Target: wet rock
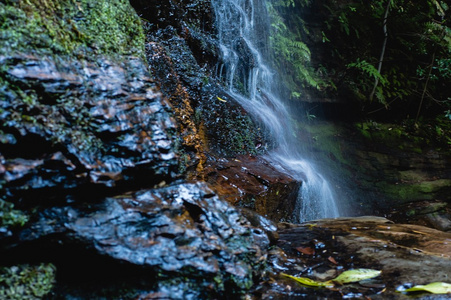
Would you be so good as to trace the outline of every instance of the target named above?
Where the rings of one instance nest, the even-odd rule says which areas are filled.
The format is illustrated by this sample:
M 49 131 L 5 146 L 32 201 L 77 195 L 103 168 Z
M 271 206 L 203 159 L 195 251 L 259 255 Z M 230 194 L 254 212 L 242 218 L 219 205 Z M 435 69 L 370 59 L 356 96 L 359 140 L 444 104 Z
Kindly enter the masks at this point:
M 279 231 L 280 237 L 278 245 L 284 252 L 273 252 L 270 256 L 274 281 L 269 284 L 269 290 L 264 295 L 285 299 L 298 295 L 308 295 L 312 297 L 322 297 L 335 298 L 350 297 L 378 299 L 403 299 L 408 297 L 396 292 L 397 288 L 405 284 L 426 284 L 434 282 L 450 282 L 451 258 L 451 234 L 422 226 L 406 224 L 395 224 L 387 219 L 379 217 L 359 217 L 353 218 L 323 219 L 296 226 L 291 226 Z M 364 282 L 343 285 L 330 290 L 309 288 L 278 276 L 280 272 L 322 281 L 329 280 L 346 270 L 364 268 L 382 270 L 382 275 L 369 282 Z M 421 299 L 442 299 L 440 295 L 419 297 Z
M 451 231 L 451 214 L 443 212 L 434 212 L 436 213 L 431 213 L 426 215 L 426 220 L 430 222 L 431 227 L 444 231 Z
M 262 275 L 269 241 L 264 231 L 252 226 L 238 211 L 225 201 L 221 200 L 203 183 L 180 183 L 158 189 L 146 190 L 106 199 L 100 203 L 70 207 L 49 209 L 42 213 L 40 219 L 19 234 L 18 249 L 25 247 L 34 241 L 49 242 L 51 236 L 54 244 L 71 245 L 76 248 L 80 247 L 134 267 L 129 272 L 143 268 L 147 269 L 160 290 L 152 290 L 153 286 L 147 286 L 147 291 L 167 293 L 169 288 L 171 297 L 175 299 L 185 299 L 186 293 L 197 293 L 203 299 L 217 297 L 226 291 L 230 297 L 246 292 Z M 172 284 L 179 281 L 189 285 L 190 289 L 186 291 Z M 70 259 L 82 262 L 84 256 L 75 256 Z M 129 274 L 122 274 L 125 279 Z
M 271 244 L 272 245 L 276 243 L 279 237 L 279 235 L 277 231 L 277 224 L 274 222 L 266 218 L 252 210 L 244 208 L 238 208 L 241 214 L 249 221 L 252 226 L 262 229 L 266 234 Z
M 310 151 L 321 157 L 324 164 L 333 175 L 330 179 L 337 188 L 336 191 L 345 193 L 342 199 L 348 199 L 349 211 L 357 215 L 374 214 L 388 217 L 399 223 L 413 223 L 422 225 L 433 226 L 426 218 L 427 213 L 437 211 L 450 212 L 451 178 L 451 160 L 449 151 L 419 129 L 414 130 L 405 125 L 370 122 L 355 124 L 347 124 L 343 122 L 332 122 L 320 121 L 311 126 L 303 126 L 310 134 L 300 133 L 301 138 L 311 145 Z M 311 136 L 316 137 L 311 144 Z
M 0 152 L 4 155 L 1 164 L 0 175 L 4 183 L 4 193 L 10 195 L 16 195 L 19 190 L 30 190 L 54 187 L 69 189 L 89 183 L 111 187 L 119 182 L 142 181 L 144 176 L 153 176 L 154 185 L 165 178 L 175 177 L 177 163 L 173 135 L 176 126 L 170 114 L 171 110 L 150 79 L 143 61 L 137 57 L 121 61 L 112 61 L 100 56 L 96 63 L 85 61 L 75 61 L 69 58 L 57 58 L 26 55 L 9 56 L 0 56 L 0 60 L 7 70 L 3 75 L 10 81 L 19 86 L 28 86 L 24 92 L 32 97 L 29 102 L 24 101 L 20 93 L 9 86 L 1 92 L 8 97 L 2 103 L 2 123 L 0 130 L 9 137 L 6 142 L 0 144 Z
M 196 48 L 191 41 L 191 30 L 181 30 L 172 26 L 158 29 L 147 27 L 147 36 L 146 53 L 150 71 L 156 77 L 161 90 L 172 105 L 178 125 L 179 139 L 182 149 L 181 168 L 188 171 L 188 176 L 202 178 L 205 174 L 203 170 L 207 158 L 206 153 L 215 156 L 231 156 L 250 153 L 255 154 L 264 152 L 266 148 L 265 135 L 244 109 L 226 92 L 216 77 L 217 66 L 208 59 L 196 57 Z M 202 39 L 196 43 L 209 48 L 208 52 L 217 60 L 217 51 L 215 41 L 212 37 L 213 33 L 209 35 L 200 37 Z M 206 49 L 201 52 L 206 54 Z
M 231 99 L 214 79 L 217 55 L 210 1 L 132 1 L 145 19 L 139 20 L 127 1 L 98 1 L 94 4 L 83 0 L 76 3 L 49 1 L 11 1 L 0 5 L 0 14 L 7 22 L 0 29 L 0 159 L 0 194 L 14 219 L 0 229 L 0 262 L 4 265 L 52 261 L 58 270 L 57 282 L 49 297 L 64 298 L 136 298 L 169 297 L 173 299 L 237 298 L 250 289 L 263 275 L 269 234 L 273 233 L 272 244 L 276 241 L 273 223 L 254 215 L 254 227 L 228 203 L 221 200 L 202 183 L 181 183 L 170 185 L 185 168 L 195 169 L 189 177 L 202 177 L 206 149 L 218 155 L 254 152 L 263 145 L 262 134 L 242 108 Z M 148 67 L 143 57 L 145 43 L 140 21 L 148 30 L 147 55 Z
M 215 161 L 210 161 L 206 169 L 207 176 L 207 180 L 216 192 L 229 202 L 239 207 L 244 207 L 255 211 L 259 214 L 271 220 L 278 222 L 292 220 L 298 193 L 301 183 L 286 174 L 283 174 L 272 166 L 263 157 L 240 155 L 232 159 L 219 159 Z

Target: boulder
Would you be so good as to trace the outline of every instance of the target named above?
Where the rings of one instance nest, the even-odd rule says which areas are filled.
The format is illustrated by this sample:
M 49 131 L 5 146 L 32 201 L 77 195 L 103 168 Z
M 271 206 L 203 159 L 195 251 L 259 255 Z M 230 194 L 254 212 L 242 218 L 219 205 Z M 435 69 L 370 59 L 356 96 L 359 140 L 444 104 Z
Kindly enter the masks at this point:
M 9 245 L 7 255 L 11 262 L 21 260 L 23 256 L 49 259 L 57 265 L 58 272 L 75 274 L 57 281 L 55 290 L 64 289 L 66 294 L 86 292 L 86 286 L 97 285 L 88 274 L 85 280 L 78 278 L 72 286 L 70 282 L 79 275 L 73 272 L 83 266 L 85 273 L 103 274 L 115 266 L 122 272 L 116 279 L 127 283 L 127 289 L 134 290 L 135 296 L 159 293 L 172 299 L 185 299 L 194 293 L 198 299 L 216 298 L 225 293 L 238 296 L 250 289 L 262 276 L 269 242 L 264 230 L 254 227 L 232 206 L 219 198 L 203 183 L 187 183 L 182 182 L 161 188 L 145 190 L 104 199 L 95 203 L 87 203 L 71 206 L 50 208 L 40 213 L 40 218 L 31 223 L 16 235 L 14 246 Z M 90 296 L 100 296 L 104 289 L 114 290 L 117 298 L 124 292 L 99 278 L 99 282 Z M 139 290 L 133 280 L 143 282 Z M 137 278 L 135 273 L 145 278 Z M 72 249 L 84 249 L 79 252 Z M 101 260 L 108 263 L 100 264 Z
M 284 221 L 291 221 L 295 219 L 293 215 L 295 210 L 299 190 L 302 182 L 297 180 L 286 174 L 283 174 L 262 157 L 249 155 L 240 155 L 235 158 L 225 159 L 209 160 L 206 169 L 206 181 L 210 183 L 215 192 L 234 205 L 240 207 L 248 208 L 269 219 L 277 222 Z

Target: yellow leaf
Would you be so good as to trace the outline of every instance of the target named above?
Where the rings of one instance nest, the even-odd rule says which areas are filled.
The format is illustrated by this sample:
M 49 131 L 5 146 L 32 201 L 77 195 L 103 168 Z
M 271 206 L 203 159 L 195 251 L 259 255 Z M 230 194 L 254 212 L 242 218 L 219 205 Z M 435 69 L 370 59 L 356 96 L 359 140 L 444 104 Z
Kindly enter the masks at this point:
M 218 100 L 223 102 L 227 102 L 228 101 L 217 96 L 217 98 Z
M 425 285 L 417 285 L 411 288 L 404 290 L 404 292 L 408 292 L 425 291 L 435 294 L 446 294 L 451 293 L 451 284 L 442 282 L 436 282 Z
M 338 284 L 342 284 L 361 281 L 362 280 L 373 278 L 379 276 L 382 272 L 378 270 L 368 269 L 355 269 L 353 270 L 349 270 L 342 273 L 337 277 L 334 279 L 332 279 L 332 281 Z
M 330 288 L 328 287 L 333 287 L 333 284 L 330 282 L 319 282 L 308 278 L 302 277 L 298 277 L 290 275 L 283 273 L 281 273 L 281 275 L 292 279 L 296 281 L 297 282 L 310 287 L 325 287 Z

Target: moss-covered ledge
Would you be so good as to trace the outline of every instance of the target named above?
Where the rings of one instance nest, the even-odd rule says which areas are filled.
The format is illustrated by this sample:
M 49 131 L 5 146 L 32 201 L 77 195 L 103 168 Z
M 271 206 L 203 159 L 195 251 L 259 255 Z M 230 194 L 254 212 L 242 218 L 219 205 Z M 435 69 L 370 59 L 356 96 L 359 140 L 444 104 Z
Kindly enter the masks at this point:
M 144 35 L 140 20 L 128 0 L 116 0 L 112 1 L 102 0 L 97 1 L 77 0 L 65 0 L 61 1 L 51 0 L 41 0 L 13 1 L 7 0 L 0 2 L 0 54 L 10 54 L 18 52 L 75 56 L 79 58 L 88 58 L 94 55 L 132 55 L 144 58 Z

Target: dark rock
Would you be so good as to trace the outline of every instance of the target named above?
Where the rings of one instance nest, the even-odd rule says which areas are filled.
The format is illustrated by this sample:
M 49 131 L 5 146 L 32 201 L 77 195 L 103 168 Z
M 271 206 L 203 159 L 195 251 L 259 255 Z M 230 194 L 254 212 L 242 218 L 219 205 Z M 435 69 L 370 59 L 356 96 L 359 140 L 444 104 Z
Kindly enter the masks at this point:
M 203 169 L 206 161 L 206 153 L 216 156 L 231 156 L 250 153 L 254 154 L 263 153 L 266 149 L 265 135 L 244 109 L 226 92 L 219 81 L 215 76 L 217 66 L 211 63 L 208 57 L 201 59 L 195 56 L 196 50 L 191 41 L 192 31 L 186 30 L 180 30 L 171 26 L 157 29 L 148 27 L 147 36 L 146 53 L 151 73 L 156 77 L 162 92 L 167 98 L 173 107 L 178 126 L 179 138 L 182 149 L 181 165 L 183 169 L 188 169 L 191 177 L 204 175 Z M 213 33 L 209 35 L 198 37 L 201 39 L 197 43 L 209 49 L 201 53 L 209 52 L 216 64 L 218 57 L 215 41 L 212 37 Z
M 19 235 L 17 246 L 22 251 L 32 242 L 49 240 L 51 236 L 55 244 L 68 244 L 72 247 L 87 249 L 135 267 L 135 271 L 141 267 L 151 270 L 150 274 L 159 285 L 162 290 L 170 288 L 171 299 L 185 299 L 186 293 L 199 293 L 203 299 L 218 296 L 227 291 L 229 299 L 246 291 L 262 276 L 263 268 L 266 258 L 266 249 L 269 243 L 264 231 L 254 227 L 234 208 L 226 202 L 221 200 L 203 183 L 180 183 L 163 188 L 147 190 L 107 199 L 95 205 L 89 204 L 76 207 L 55 208 L 44 211 L 39 219 Z M 187 280 L 198 285 L 185 291 L 168 283 Z M 74 256 L 71 260 L 83 262 L 83 256 Z M 123 279 L 129 275 L 123 274 Z
M 430 223 L 431 227 L 435 228 L 439 230 L 451 232 L 451 214 L 447 213 L 442 213 L 436 212 L 434 213 L 430 213 L 425 216 L 427 220 Z
M 114 186 L 119 182 L 143 182 L 144 176 L 152 177 L 151 182 L 156 183 L 175 176 L 177 157 L 174 151 L 174 140 L 172 136 L 175 126 L 170 114 L 170 109 L 154 86 L 141 59 L 133 58 L 116 62 L 100 57 L 96 63 L 85 61 L 76 61 L 66 58 L 39 57 L 27 55 L 9 57 L 1 56 L 0 60 L 7 70 L 5 74 L 9 81 L 19 86 L 27 86 L 25 93 L 35 96 L 28 103 L 23 101 L 11 87 L 2 95 L 10 95 L 2 102 L 3 122 L 0 129 L 8 138 L 6 143 L 0 144 L 0 151 L 3 155 L 2 166 L 0 173 L 4 182 L 4 194 L 15 195 L 20 190 L 29 190 L 53 187 L 70 189 L 86 183 Z
M 252 210 L 244 208 L 239 208 L 240 213 L 248 220 L 252 226 L 262 229 L 266 234 L 271 244 L 272 245 L 276 244 L 277 241 L 279 237 L 279 235 L 277 231 L 277 224 L 274 222 L 266 218 Z

